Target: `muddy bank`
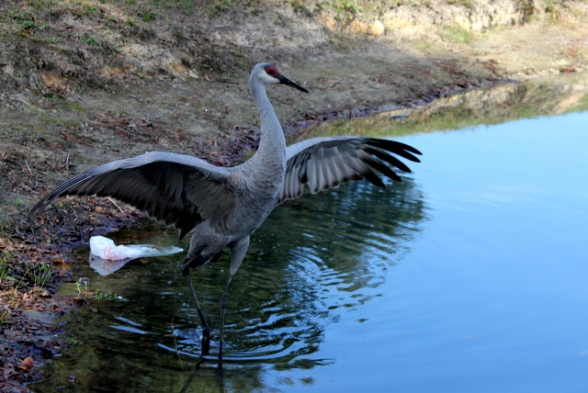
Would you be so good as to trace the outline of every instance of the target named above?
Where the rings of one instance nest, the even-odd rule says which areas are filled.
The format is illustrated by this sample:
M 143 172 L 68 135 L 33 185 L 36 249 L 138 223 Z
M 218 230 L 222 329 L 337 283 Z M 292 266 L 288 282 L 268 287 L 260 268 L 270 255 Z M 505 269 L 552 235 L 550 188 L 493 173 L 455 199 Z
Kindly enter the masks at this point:
M 587 4 L 583 2 L 498 1 L 491 7 L 480 1 L 448 2 L 432 0 L 373 9 L 362 2 L 325 8 L 318 2 L 286 2 L 227 6 L 225 2 L 178 2 L 174 8 L 153 3 L 136 5 L 123 1 L 10 1 L 0 4 L 0 297 L 1 349 L 4 374 L 0 375 L 0 391 L 26 391 L 22 384 L 38 378 L 43 361 L 59 355 L 66 342 L 50 319 L 84 303 L 83 297 L 57 300 L 52 295 L 56 284 L 71 279 L 66 248 L 123 226 L 132 226 L 142 213 L 104 199 L 65 199 L 31 221 L 25 215 L 36 200 L 64 180 L 96 164 L 152 150 L 163 150 L 197 155 L 219 165 L 231 165 L 257 146 L 257 117 L 246 86 L 250 66 L 259 61 L 274 61 L 287 76 L 306 85 L 311 95 L 275 88 L 269 93 L 285 127 L 322 122 L 326 118 L 357 116 L 389 106 L 411 108 L 457 92 L 510 80 L 525 80 L 552 75 L 585 73 L 588 60 Z

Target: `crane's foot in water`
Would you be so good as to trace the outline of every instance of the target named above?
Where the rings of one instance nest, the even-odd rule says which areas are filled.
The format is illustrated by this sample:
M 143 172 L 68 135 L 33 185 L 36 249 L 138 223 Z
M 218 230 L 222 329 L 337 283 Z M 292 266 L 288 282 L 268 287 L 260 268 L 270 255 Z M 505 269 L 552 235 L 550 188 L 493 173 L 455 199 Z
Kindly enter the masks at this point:
M 210 330 L 207 325 L 204 329 L 203 327 L 202 335 L 200 339 L 201 341 L 201 355 L 204 356 L 208 356 L 210 351 Z

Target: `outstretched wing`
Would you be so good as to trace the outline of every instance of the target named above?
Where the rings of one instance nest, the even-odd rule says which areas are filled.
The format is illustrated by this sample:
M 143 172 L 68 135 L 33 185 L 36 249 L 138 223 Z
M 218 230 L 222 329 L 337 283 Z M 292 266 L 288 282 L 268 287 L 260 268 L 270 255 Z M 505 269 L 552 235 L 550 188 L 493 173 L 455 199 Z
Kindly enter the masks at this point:
M 384 188 L 384 184 L 380 178 L 373 170 L 377 171 L 397 181 L 402 180 L 390 167 L 395 167 L 405 172 L 410 172 L 409 168 L 392 154 L 397 155 L 414 162 L 421 162 L 414 154 L 421 154 L 418 150 L 408 145 L 390 140 L 362 137 L 325 137 L 305 140 L 288 147 L 287 154 L 286 176 L 280 197 L 279 203 L 302 195 L 305 184 L 313 194 L 349 181 L 355 180 L 366 179 L 375 185 Z
M 38 209 L 44 207 L 60 196 L 69 195 L 94 195 L 114 198 L 130 204 L 158 219 L 175 226 L 180 232 L 181 239 L 200 222 L 209 218 L 215 226 L 235 206 L 236 196 L 229 183 L 230 169 L 215 166 L 192 156 L 160 152 L 151 152 L 131 158 L 112 162 L 91 169 L 67 181 L 48 194 L 34 206 L 29 214 L 33 214 Z

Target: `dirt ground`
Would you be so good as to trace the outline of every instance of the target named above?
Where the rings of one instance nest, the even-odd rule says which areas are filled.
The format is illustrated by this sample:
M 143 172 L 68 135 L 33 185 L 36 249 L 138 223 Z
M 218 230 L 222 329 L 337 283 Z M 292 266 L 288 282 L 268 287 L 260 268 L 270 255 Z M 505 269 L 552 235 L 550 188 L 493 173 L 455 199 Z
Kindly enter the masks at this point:
M 371 9 L 362 2 L 345 2 L 347 6 L 324 8 L 319 1 L 272 1 L 236 2 L 89 0 L 10 0 L 0 3 L 0 314 L 1 392 L 26 392 L 26 385 L 40 378 L 44 362 L 60 354 L 68 342 L 52 319 L 85 303 L 83 297 L 63 299 L 54 296 L 58 282 L 72 280 L 66 248 L 87 242 L 90 236 L 132 225 L 142 213 L 109 200 L 91 198 L 62 200 L 32 219 L 26 215 L 37 200 L 66 179 L 94 165 L 156 149 L 196 155 L 219 165 L 232 165 L 256 148 L 258 116 L 248 93 L 247 78 L 252 65 L 260 61 L 275 62 L 284 74 L 308 87 L 309 95 L 277 87 L 269 93 L 288 136 L 303 127 L 334 118 L 365 115 L 386 107 L 415 107 L 457 92 L 509 80 L 522 80 L 562 73 L 586 73 L 588 62 L 588 1 L 497 1 L 492 9 L 481 1 L 448 1 L 398 2 L 386 9 Z

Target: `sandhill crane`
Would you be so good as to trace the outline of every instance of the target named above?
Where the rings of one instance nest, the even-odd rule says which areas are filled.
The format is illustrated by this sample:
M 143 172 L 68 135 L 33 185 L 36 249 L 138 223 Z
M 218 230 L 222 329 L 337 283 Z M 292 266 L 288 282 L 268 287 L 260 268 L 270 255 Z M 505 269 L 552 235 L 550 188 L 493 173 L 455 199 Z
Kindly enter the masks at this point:
M 203 329 L 201 350 L 202 356 L 208 355 L 210 346 L 210 329 L 204 317 L 189 273 L 191 269 L 219 259 L 223 250 L 228 247 L 231 251 L 229 275 L 221 301 L 221 320 L 218 359 L 221 369 L 224 326 L 230 285 L 248 249 L 251 235 L 264 221 L 273 209 L 286 200 L 301 196 L 306 184 L 313 194 L 352 180 L 366 179 L 378 187 L 385 185 L 373 169 L 397 181 L 401 180 L 391 167 L 410 173 L 409 168 L 392 153 L 414 162 L 420 162 L 414 154 L 422 154 L 411 146 L 395 141 L 364 137 L 326 137 L 309 139 L 287 147 L 281 126 L 266 93 L 266 85 L 281 83 L 304 92 L 309 91 L 282 75 L 274 65 L 262 62 L 253 68 L 249 80 L 249 86 L 261 118 L 261 138 L 258 150 L 249 160 L 235 167 L 218 167 L 193 156 L 162 152 L 150 152 L 135 157 L 107 163 L 89 170 L 65 182 L 40 200 L 32 209 L 30 214 L 63 195 L 93 195 L 116 198 L 148 212 L 151 216 L 177 227 L 180 239 L 192 232 L 189 250 L 181 269 L 192 294 Z

